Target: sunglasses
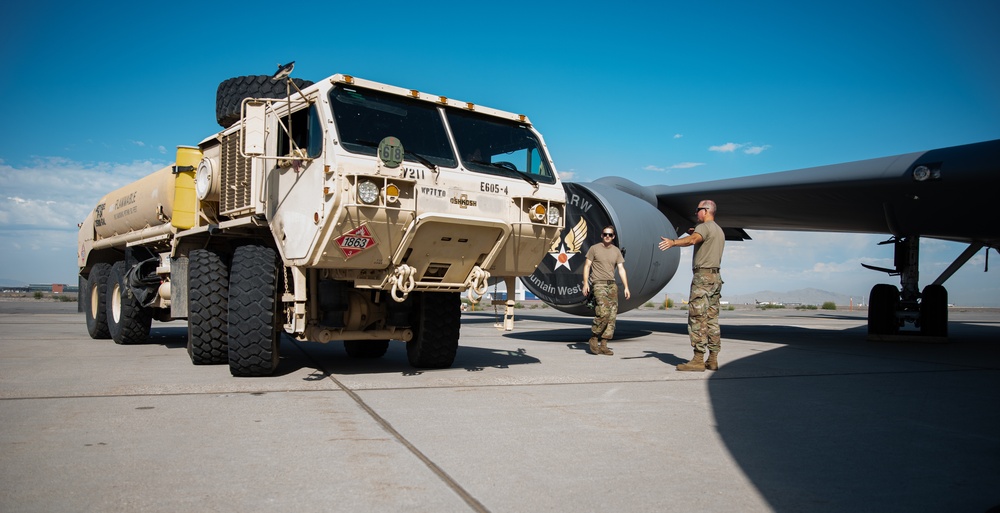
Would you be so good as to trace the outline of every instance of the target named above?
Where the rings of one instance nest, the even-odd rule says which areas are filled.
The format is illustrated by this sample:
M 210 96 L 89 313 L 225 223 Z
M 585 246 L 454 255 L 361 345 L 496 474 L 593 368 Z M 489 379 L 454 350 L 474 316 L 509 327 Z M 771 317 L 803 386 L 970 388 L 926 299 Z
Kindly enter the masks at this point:
M 606 237 L 614 237 L 614 233 L 608 233 L 606 232 L 601 234 L 603 235 L 601 236 Z
M 709 209 L 709 207 L 698 207 L 696 210 L 696 214 L 699 211 L 703 210 L 708 211 Z

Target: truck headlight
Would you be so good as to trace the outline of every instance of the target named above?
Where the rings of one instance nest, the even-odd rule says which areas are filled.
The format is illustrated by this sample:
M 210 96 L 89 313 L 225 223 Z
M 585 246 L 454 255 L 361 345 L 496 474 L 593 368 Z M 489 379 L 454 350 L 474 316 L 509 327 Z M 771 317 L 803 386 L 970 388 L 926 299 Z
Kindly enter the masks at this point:
M 555 225 L 559 224 L 561 213 L 559 207 L 550 207 L 547 211 L 546 215 L 548 224 Z
M 204 201 L 208 199 L 213 190 L 214 176 L 214 172 L 211 160 L 205 158 L 201 160 L 196 171 L 195 182 L 195 189 L 198 200 Z
M 358 184 L 358 197 L 361 202 L 370 205 L 377 202 L 379 195 L 379 189 L 372 181 L 365 181 Z
M 530 215 L 534 221 L 541 221 L 545 219 L 546 213 L 546 209 L 544 205 L 538 203 L 533 205 L 530 209 Z
M 400 189 L 397 185 L 390 183 L 385 187 L 384 192 L 384 197 L 387 204 L 394 204 L 398 201 L 400 193 Z

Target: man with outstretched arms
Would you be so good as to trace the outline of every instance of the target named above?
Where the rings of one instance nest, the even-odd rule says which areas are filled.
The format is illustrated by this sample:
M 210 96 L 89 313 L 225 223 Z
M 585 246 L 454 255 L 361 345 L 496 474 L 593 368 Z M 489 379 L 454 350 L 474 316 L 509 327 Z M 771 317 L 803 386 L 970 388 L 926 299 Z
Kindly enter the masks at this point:
M 694 348 L 694 358 L 690 361 L 676 366 L 678 371 L 691 371 L 718 370 L 717 356 L 721 348 L 721 332 L 718 319 L 722 284 L 720 270 L 725 241 L 724 231 L 714 220 L 716 209 L 715 201 L 703 200 L 698 205 L 696 213 L 698 223 L 689 236 L 677 239 L 660 238 L 659 249 L 664 250 L 677 246 L 694 246 L 693 265 L 693 273 L 688 306 L 688 327 L 691 343 Z M 708 355 L 707 361 L 705 357 L 706 351 Z

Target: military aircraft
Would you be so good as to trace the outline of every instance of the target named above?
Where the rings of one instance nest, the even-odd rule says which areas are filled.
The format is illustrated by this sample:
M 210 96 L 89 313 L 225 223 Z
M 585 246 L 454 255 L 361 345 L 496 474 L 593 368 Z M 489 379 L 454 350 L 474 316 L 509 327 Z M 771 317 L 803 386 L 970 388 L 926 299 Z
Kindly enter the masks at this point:
M 716 221 L 723 227 L 728 241 L 750 240 L 745 229 L 843 232 L 885 234 L 894 248 L 894 268 L 865 267 L 900 277 L 900 285 L 877 284 L 870 293 L 868 316 L 868 338 L 891 338 L 909 326 L 922 336 L 947 337 L 947 292 L 943 283 L 982 248 L 1000 250 L 1000 217 L 995 203 L 1000 188 L 1000 139 L 984 142 L 826 166 L 676 186 L 663 185 L 641 186 L 622 177 L 606 177 L 587 183 L 564 183 L 567 195 L 566 228 L 533 274 L 522 279 L 527 289 L 557 310 L 589 317 L 581 287 L 583 263 L 588 246 L 598 243 L 602 227 L 613 224 L 618 232 L 617 243 L 627 254 L 625 265 L 630 284 L 631 299 L 619 298 L 620 313 L 646 303 L 670 281 L 679 266 L 680 252 L 658 250 L 659 236 L 675 238 L 696 224 L 695 208 L 701 199 L 712 199 L 721 207 Z M 918 284 L 919 241 L 922 237 L 967 243 L 967 249 L 938 278 L 921 289 Z

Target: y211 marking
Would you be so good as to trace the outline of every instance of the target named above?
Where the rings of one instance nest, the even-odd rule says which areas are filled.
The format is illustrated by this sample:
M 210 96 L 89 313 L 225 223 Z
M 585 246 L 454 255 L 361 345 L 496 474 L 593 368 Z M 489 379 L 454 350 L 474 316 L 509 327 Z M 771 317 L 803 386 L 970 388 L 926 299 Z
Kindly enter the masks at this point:
M 425 171 L 421 169 L 407 168 L 403 168 L 403 178 L 405 178 L 421 180 L 425 178 Z

